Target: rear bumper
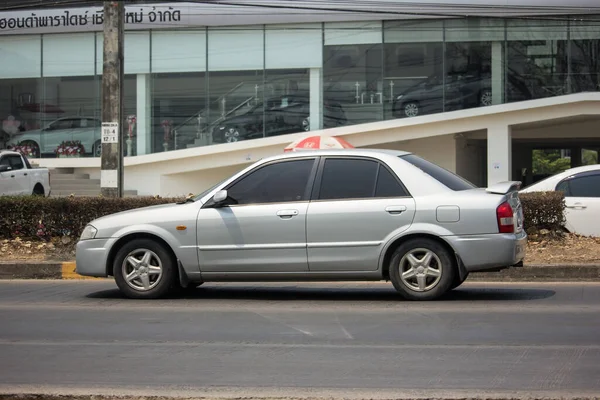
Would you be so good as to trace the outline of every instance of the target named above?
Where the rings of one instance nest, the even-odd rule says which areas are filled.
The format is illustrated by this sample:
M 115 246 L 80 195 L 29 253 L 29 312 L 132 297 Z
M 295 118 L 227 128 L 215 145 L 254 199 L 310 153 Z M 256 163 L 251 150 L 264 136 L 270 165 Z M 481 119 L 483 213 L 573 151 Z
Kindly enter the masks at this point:
M 451 236 L 445 237 L 459 256 L 467 272 L 485 271 L 502 269 L 514 266 L 521 266 L 526 255 L 527 235 L 524 231 L 518 234 L 497 234 L 475 235 Z

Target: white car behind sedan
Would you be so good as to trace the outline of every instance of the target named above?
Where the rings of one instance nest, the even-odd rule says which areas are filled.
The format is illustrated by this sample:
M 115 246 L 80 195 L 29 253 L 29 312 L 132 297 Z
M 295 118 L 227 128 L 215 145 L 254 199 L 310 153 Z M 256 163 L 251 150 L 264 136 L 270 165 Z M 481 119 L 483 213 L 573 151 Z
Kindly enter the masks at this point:
M 587 236 L 600 236 L 600 192 L 600 164 L 579 167 L 572 168 L 552 176 L 521 190 L 520 193 L 527 193 L 543 191 L 552 191 L 559 190 L 565 192 L 565 199 L 566 207 L 565 214 L 566 222 L 565 227 L 569 232 Z

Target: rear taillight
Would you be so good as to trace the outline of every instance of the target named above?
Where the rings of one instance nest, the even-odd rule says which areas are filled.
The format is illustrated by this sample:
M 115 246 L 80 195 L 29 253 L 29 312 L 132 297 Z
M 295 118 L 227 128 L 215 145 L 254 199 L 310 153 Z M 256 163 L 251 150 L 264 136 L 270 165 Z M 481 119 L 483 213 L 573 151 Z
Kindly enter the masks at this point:
M 508 202 L 504 202 L 498 206 L 496 211 L 497 215 L 498 228 L 500 233 L 514 233 L 515 230 L 514 225 L 514 221 L 513 210 Z

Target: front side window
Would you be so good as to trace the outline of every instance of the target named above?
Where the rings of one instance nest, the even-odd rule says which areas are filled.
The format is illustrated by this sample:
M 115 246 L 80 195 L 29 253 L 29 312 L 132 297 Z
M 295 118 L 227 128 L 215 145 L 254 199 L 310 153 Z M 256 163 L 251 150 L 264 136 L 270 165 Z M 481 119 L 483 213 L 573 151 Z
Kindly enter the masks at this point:
M 20 156 L 11 155 L 6 157 L 8 160 L 8 165 L 14 170 L 19 170 L 24 168 L 23 162 Z
M 306 191 L 308 182 L 310 178 L 315 159 L 304 159 L 300 160 L 284 161 L 264 166 L 250 173 L 234 183 L 227 188 L 229 197 L 234 200 L 234 203 L 239 205 L 248 204 L 291 202 L 306 200 Z
M 600 174 L 595 174 L 593 175 L 588 175 L 574 178 L 569 181 L 569 189 L 565 196 L 570 197 L 600 197 Z

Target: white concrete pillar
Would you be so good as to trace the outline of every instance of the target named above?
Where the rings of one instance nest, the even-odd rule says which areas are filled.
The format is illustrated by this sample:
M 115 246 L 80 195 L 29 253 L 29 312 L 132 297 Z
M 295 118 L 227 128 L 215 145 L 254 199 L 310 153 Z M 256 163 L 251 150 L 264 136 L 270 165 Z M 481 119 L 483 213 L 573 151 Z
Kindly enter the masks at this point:
M 492 104 L 495 105 L 504 103 L 504 77 L 505 77 L 504 49 L 503 42 L 492 42 L 491 55 L 491 68 Z
M 323 99 L 323 93 L 322 70 L 321 68 L 311 68 L 310 71 L 310 120 L 310 131 L 322 129 L 323 126 L 322 121 Z
M 151 148 L 152 122 L 151 118 L 152 114 L 151 103 L 151 81 L 150 74 L 137 74 L 137 93 L 136 115 L 137 133 L 136 137 L 137 141 L 137 155 L 142 155 L 151 153 Z
M 499 182 L 512 180 L 512 147 L 511 130 L 510 126 L 496 123 L 493 123 L 487 130 L 487 156 L 488 164 L 487 169 L 488 173 L 487 184 L 489 186 Z

